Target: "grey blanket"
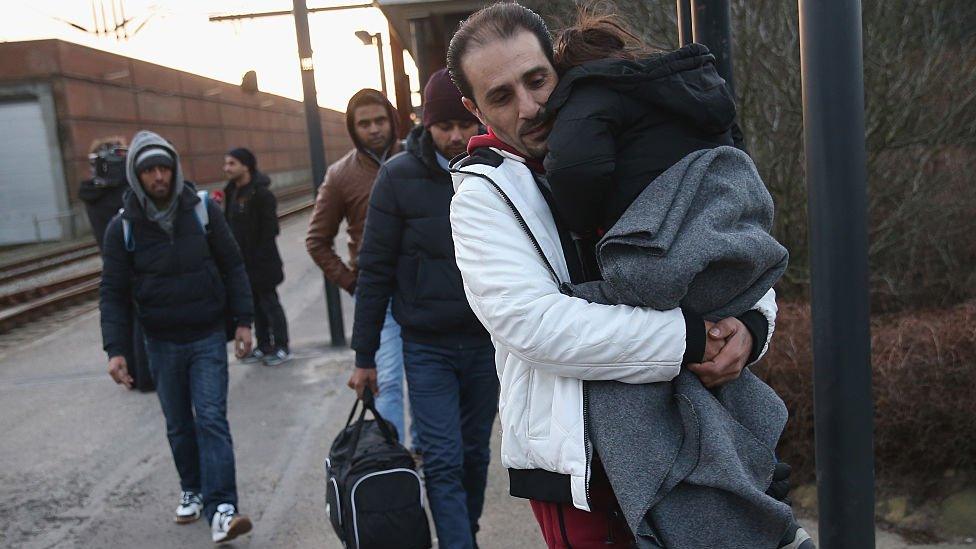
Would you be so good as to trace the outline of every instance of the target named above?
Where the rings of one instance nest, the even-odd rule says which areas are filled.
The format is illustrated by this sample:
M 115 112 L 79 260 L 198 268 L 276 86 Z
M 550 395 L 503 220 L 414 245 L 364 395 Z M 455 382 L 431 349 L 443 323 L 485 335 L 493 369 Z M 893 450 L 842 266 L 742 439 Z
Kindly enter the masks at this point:
M 645 189 L 597 244 L 597 257 L 604 280 L 573 285 L 573 295 L 594 303 L 634 305 L 666 310 L 680 306 L 714 320 L 736 315 L 748 310 L 769 290 L 785 271 L 788 261 L 788 251 L 770 235 L 774 214 L 773 202 L 749 156 L 736 148 L 724 146 L 694 152 L 664 172 Z
M 752 549 L 775 549 L 793 517 L 789 506 L 766 495 L 776 463 L 774 451 L 787 419 L 786 407 L 772 389 L 747 370 L 736 380 L 713 392 L 705 388 L 694 374 L 684 369 L 672 382 L 638 385 L 609 382 L 587 383 L 590 434 L 627 521 L 638 540 L 638 547 Z M 693 153 L 654 180 L 598 244 L 598 258 L 605 281 L 575 285 L 575 295 L 592 302 L 646 306 L 664 310 L 680 306 L 716 320 L 748 311 L 782 275 L 787 263 L 787 251 L 769 235 L 773 213 L 773 203 L 749 157 L 737 149 L 722 147 Z
M 664 547 L 668 549 L 775 549 L 793 518 L 790 506 L 765 494 L 771 482 L 776 461 L 774 450 L 787 418 L 786 407 L 772 389 L 747 370 L 736 380 L 711 393 L 689 370 L 683 370 L 672 382 L 636 385 L 613 382 L 588 382 L 590 436 L 603 464 L 626 521 L 638 540 L 638 547 Z M 649 542 L 652 535 L 658 545 Z

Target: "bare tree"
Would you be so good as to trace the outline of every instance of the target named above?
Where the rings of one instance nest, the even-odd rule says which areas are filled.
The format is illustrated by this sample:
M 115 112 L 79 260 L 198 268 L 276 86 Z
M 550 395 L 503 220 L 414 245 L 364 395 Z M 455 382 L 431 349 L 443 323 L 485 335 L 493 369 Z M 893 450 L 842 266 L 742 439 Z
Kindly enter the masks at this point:
M 969 0 L 867 0 L 863 1 L 867 168 L 870 205 L 870 253 L 874 307 L 887 310 L 910 306 L 939 306 L 976 297 L 976 62 L 976 3 Z M 791 266 L 779 287 L 787 297 L 803 297 L 809 284 L 806 201 L 802 141 L 802 110 L 797 3 L 783 0 L 732 0 L 734 62 L 740 123 L 746 135 L 747 146 L 777 204 L 776 235 L 791 251 Z M 677 46 L 674 0 L 617 0 L 616 8 L 650 44 L 666 50 Z M 523 3 L 545 16 L 555 30 L 573 20 L 578 2 L 571 0 L 527 0 Z

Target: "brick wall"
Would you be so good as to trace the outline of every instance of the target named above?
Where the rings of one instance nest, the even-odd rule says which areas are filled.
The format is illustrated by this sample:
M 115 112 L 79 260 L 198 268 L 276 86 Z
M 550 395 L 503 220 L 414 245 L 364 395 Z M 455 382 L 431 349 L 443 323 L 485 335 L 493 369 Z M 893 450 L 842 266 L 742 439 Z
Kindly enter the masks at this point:
M 180 152 L 187 179 L 203 184 L 213 183 L 222 179 L 223 152 L 233 147 L 244 146 L 255 152 L 261 170 L 269 173 L 308 170 L 309 160 L 303 107 L 301 102 L 262 92 L 246 93 L 239 86 L 58 40 L 0 43 L 0 83 L 50 82 L 56 104 L 58 131 L 69 199 L 74 206 L 79 182 L 88 177 L 87 155 L 90 144 L 95 138 L 119 134 L 130 138 L 138 129 L 150 129 L 170 140 Z M 328 161 L 334 162 L 351 147 L 343 114 L 323 107 L 320 111 Z

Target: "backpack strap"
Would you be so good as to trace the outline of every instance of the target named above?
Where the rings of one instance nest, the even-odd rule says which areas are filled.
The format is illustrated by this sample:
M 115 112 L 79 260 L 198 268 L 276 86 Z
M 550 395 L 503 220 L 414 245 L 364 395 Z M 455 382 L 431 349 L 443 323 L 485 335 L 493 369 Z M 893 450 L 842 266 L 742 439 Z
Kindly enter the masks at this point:
M 208 191 L 202 190 L 197 192 L 197 196 L 199 197 L 200 201 L 195 205 L 194 210 L 197 219 L 206 234 L 209 230 L 209 213 L 208 208 L 210 199 Z
M 124 246 L 127 252 L 134 252 L 135 247 L 130 220 L 126 219 L 123 216 L 121 219 L 123 232 Z M 124 212 L 124 207 L 118 211 L 118 215 L 121 217 Z

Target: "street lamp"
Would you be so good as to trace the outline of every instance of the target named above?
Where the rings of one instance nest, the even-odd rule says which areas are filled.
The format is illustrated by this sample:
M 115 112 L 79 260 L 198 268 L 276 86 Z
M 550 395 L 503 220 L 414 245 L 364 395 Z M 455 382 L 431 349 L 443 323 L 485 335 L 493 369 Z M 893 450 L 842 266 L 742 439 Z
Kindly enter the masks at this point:
M 381 90 L 384 96 L 388 97 L 384 59 L 383 55 L 382 34 L 378 32 L 374 34 L 361 30 L 354 33 L 362 42 L 366 46 L 370 46 L 374 44 L 377 46 L 379 65 L 381 84 Z

